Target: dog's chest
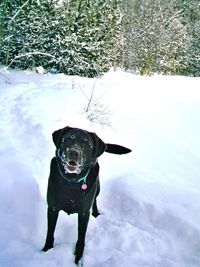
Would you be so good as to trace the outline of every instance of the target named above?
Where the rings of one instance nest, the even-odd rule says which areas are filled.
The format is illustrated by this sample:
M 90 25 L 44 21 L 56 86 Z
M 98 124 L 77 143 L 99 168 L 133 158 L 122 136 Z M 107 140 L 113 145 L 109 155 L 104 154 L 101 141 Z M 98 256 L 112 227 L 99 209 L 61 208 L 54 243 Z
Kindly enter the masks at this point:
M 57 187 L 56 189 L 55 196 L 57 205 L 58 204 L 61 209 L 65 210 L 69 213 L 77 212 L 78 211 L 81 205 L 82 201 L 87 193 L 89 193 L 87 191 L 83 191 L 80 184 L 70 184 L 63 179 L 59 179 L 59 181 L 56 186 Z
M 96 188 L 96 181 L 93 181 L 93 183 L 89 185 L 87 189 L 85 190 L 82 189 L 82 183 L 73 183 L 71 184 L 62 178 L 60 177 L 54 185 L 54 189 L 55 199 L 56 208 L 63 210 L 69 214 L 78 212 L 85 209 L 85 206 L 91 206 Z
M 97 164 L 92 168 L 87 176 L 84 180 L 80 179 L 76 181 L 79 181 L 75 183 L 73 179 L 70 183 L 69 179 L 65 179 L 59 171 L 55 157 L 52 161 L 48 187 L 47 200 L 49 206 L 58 210 L 64 210 L 69 214 L 73 213 L 77 213 L 85 210 L 89 210 L 93 202 L 96 190 L 99 183 L 98 177 L 99 165 Z M 87 184 L 87 188 L 84 190 L 82 185 L 85 183 Z

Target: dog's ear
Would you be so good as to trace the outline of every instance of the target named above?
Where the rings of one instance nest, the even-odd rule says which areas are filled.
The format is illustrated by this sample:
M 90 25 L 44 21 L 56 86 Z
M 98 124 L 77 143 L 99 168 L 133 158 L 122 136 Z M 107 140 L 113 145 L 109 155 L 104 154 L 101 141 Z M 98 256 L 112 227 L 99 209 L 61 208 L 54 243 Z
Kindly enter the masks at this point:
M 59 143 L 60 137 L 63 133 L 64 132 L 69 128 L 68 125 L 67 127 L 54 131 L 52 135 L 52 138 L 55 145 L 57 147 Z
M 93 147 L 94 145 L 93 151 L 94 149 L 93 156 L 95 158 L 96 158 L 100 156 L 106 149 L 106 145 L 95 133 L 91 133 L 93 141 Z
M 114 144 L 106 144 L 106 148 L 105 152 L 116 154 L 126 154 L 131 152 L 132 150 L 128 148 L 118 145 Z
M 54 131 L 52 135 L 52 138 L 55 145 L 57 148 L 59 139 L 61 132 L 62 134 L 63 129 L 59 129 L 59 130 Z

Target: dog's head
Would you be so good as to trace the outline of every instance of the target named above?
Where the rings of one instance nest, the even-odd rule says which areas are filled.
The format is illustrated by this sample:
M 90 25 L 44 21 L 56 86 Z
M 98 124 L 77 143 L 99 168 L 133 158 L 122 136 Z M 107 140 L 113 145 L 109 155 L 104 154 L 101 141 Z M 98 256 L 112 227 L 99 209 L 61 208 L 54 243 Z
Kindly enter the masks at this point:
M 66 127 L 58 130 L 53 133 L 53 140 L 56 146 L 56 156 L 61 172 L 66 175 L 68 173 L 74 173 L 78 174 L 94 165 L 96 163 L 96 159 L 104 152 L 106 148 L 106 144 L 94 133 L 93 133 L 77 128 Z

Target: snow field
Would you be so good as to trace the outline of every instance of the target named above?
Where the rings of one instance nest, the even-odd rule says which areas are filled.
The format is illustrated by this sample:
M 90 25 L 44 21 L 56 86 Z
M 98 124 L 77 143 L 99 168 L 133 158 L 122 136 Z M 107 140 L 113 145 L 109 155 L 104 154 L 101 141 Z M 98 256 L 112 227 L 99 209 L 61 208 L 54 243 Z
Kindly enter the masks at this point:
M 67 125 L 83 128 L 96 132 L 105 142 L 116 143 L 132 148 L 133 153 L 120 156 L 103 153 L 99 160 L 101 167 L 100 173 L 101 191 L 98 202 L 102 215 L 95 219 L 91 217 L 87 234 L 85 252 L 83 262 L 86 267 L 122 267 L 200 267 L 200 184 L 199 180 L 200 146 L 199 136 L 200 132 L 199 116 L 200 112 L 200 103 L 199 78 L 173 77 L 158 76 L 150 77 L 142 77 L 121 71 L 108 73 L 99 80 L 61 75 L 40 75 L 28 72 L 7 71 L 0 69 L 0 92 L 1 106 L 0 135 L 1 139 L 0 152 L 1 185 L 0 190 L 0 267 L 38 267 L 75 266 L 73 262 L 73 253 L 77 232 L 77 215 L 68 216 L 61 212 L 56 230 L 55 247 L 46 253 L 40 252 L 44 242 L 46 231 L 46 203 L 45 199 L 49 170 L 49 163 L 55 149 L 51 136 L 53 131 Z M 84 110 L 94 86 L 94 98 L 103 104 L 108 111 L 112 127 L 103 127 L 90 123 L 86 118 Z

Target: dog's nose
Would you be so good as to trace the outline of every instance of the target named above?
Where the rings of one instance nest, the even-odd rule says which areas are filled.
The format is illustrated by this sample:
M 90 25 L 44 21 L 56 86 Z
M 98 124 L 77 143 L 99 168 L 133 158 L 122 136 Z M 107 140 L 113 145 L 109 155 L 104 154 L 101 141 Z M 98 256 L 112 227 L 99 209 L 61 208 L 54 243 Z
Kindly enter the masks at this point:
M 70 151 L 69 149 L 69 157 L 72 159 L 78 159 L 78 158 L 80 154 L 79 150 L 75 149 L 71 149 Z

